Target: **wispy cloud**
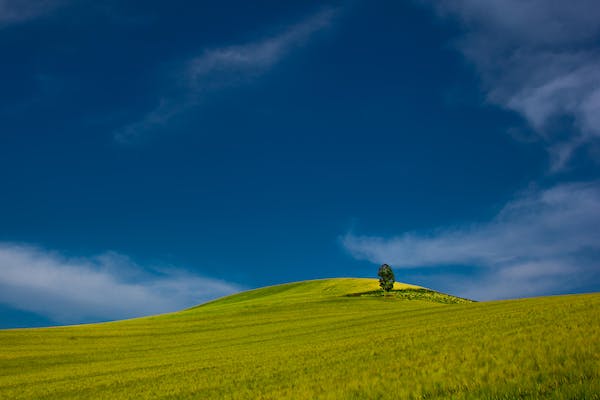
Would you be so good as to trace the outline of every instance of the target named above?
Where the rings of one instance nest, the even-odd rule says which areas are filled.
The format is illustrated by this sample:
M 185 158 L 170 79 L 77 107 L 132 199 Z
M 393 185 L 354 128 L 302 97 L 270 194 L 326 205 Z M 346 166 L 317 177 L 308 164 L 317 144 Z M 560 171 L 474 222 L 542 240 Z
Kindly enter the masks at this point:
M 447 266 L 447 276 L 437 277 L 460 294 L 485 299 L 564 292 L 584 284 L 600 286 L 600 182 L 564 184 L 545 190 L 530 190 L 510 202 L 489 222 L 442 229 L 427 233 L 407 232 L 397 237 L 387 238 L 349 234 L 343 238 L 343 244 L 354 257 L 378 263 L 388 262 L 398 268 L 415 268 Z M 481 267 L 475 284 L 466 284 L 473 276 L 458 277 L 452 273 L 452 266 L 466 266 Z
M 64 2 L 61 0 L 0 0 L 0 28 L 4 26 L 20 23 L 37 18 L 52 11 Z
M 336 13 L 334 9 L 326 8 L 299 23 L 291 26 L 277 35 L 253 42 L 210 49 L 206 50 L 186 62 L 179 71 L 180 81 L 171 83 L 180 85 L 179 94 L 175 96 L 165 96 L 160 99 L 157 106 L 138 120 L 118 129 L 114 135 L 116 140 L 121 143 L 134 142 L 150 130 L 163 127 L 174 117 L 195 107 L 211 92 L 244 84 L 249 82 L 270 70 L 294 49 L 306 43 L 313 34 L 330 26 Z
M 600 26 L 600 3 L 594 0 L 555 1 L 541 0 L 443 0 L 439 1 L 421 0 L 433 5 L 441 16 L 456 18 L 463 24 L 465 31 L 459 42 L 459 47 L 467 58 L 474 64 L 481 75 L 488 101 L 519 113 L 526 119 L 533 130 L 549 149 L 553 171 L 564 168 L 577 148 L 600 138 Z
M 207 300 L 229 294 L 239 290 L 236 285 L 218 280 L 195 275 L 180 269 L 172 268 L 150 269 L 141 267 L 125 256 L 111 252 L 88 258 L 69 258 L 58 253 L 30 246 L 6 243 L 0 243 L 0 302 L 15 308 L 43 315 L 59 323 L 76 323 L 127 318 L 179 310 Z

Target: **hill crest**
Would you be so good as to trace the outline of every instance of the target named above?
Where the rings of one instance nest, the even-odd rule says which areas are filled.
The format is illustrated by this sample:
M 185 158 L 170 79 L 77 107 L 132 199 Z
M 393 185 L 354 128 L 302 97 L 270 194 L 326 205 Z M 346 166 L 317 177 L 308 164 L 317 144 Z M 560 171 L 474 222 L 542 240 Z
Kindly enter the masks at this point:
M 379 297 L 383 295 L 377 279 L 369 278 L 327 278 L 321 279 L 300 281 L 263 287 L 237 293 L 192 307 L 192 309 L 208 306 L 222 306 L 247 302 L 258 304 L 276 304 L 284 302 L 311 301 L 318 301 L 325 298 L 338 297 Z M 393 299 L 418 300 L 449 303 L 470 302 L 470 300 L 464 299 L 435 291 L 416 285 L 399 282 L 395 282 L 393 290 L 386 297 Z

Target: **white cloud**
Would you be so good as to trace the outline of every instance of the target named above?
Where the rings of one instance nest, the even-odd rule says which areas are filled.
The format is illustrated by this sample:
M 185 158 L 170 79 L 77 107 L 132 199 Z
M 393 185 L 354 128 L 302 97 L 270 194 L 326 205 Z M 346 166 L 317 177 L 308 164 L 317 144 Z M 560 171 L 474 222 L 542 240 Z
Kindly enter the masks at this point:
M 46 316 L 59 323 L 73 323 L 128 318 L 178 310 L 240 290 L 236 285 L 213 279 L 198 276 L 180 269 L 143 269 L 126 257 L 112 252 L 89 258 L 69 258 L 57 253 L 30 246 L 5 243 L 0 243 L 0 302 L 15 308 L 33 312 Z
M 39 17 L 52 11 L 62 3 L 62 0 L 0 0 L 0 27 L 23 22 Z
M 139 120 L 129 124 L 117 130 L 114 135 L 115 139 L 121 143 L 129 143 L 135 141 L 148 131 L 165 125 L 174 117 L 183 113 L 198 105 L 201 100 L 208 94 L 213 91 L 246 83 L 266 72 L 273 67 L 295 48 L 303 44 L 315 33 L 329 26 L 336 13 L 333 9 L 328 8 L 317 13 L 297 24 L 289 27 L 277 35 L 257 41 L 239 45 L 228 46 L 206 50 L 202 54 L 187 61 L 180 71 L 182 88 L 180 95 L 161 98 L 157 107 L 147 113 Z
M 600 182 L 563 184 L 546 190 L 530 190 L 507 204 L 494 219 L 488 222 L 441 229 L 428 233 L 407 232 L 397 237 L 387 238 L 349 234 L 344 237 L 343 244 L 354 257 L 377 263 L 387 262 L 398 268 L 415 268 L 448 266 L 449 276 L 439 278 L 459 294 L 484 299 L 562 292 L 586 284 L 600 285 L 600 230 Z M 464 285 L 471 277 L 459 278 L 452 273 L 452 265 L 467 265 L 481 268 L 477 284 Z
M 212 83 L 207 79 L 214 74 L 231 73 L 237 75 L 241 73 L 242 79 L 257 73 L 263 72 L 278 62 L 291 50 L 296 46 L 303 44 L 312 34 L 329 26 L 334 15 L 334 10 L 326 9 L 297 24 L 290 27 L 279 35 L 256 42 L 214 49 L 206 51 L 201 55 L 191 60 L 188 67 L 189 78 L 191 85 L 197 89 L 205 87 Z M 234 79 L 233 75 L 226 80 Z
M 481 76 L 490 102 L 520 113 L 549 148 L 552 159 L 552 169 L 557 170 L 565 167 L 575 149 L 600 138 L 600 49 L 597 44 L 600 39 L 600 4 L 595 0 L 575 0 L 571 1 L 551 0 L 445 0 L 439 1 L 423 0 L 434 5 L 440 15 L 458 18 L 465 27 L 465 32 L 458 45 L 467 59 L 474 63 Z M 570 127 L 557 132 L 556 123 L 561 118 L 570 120 Z

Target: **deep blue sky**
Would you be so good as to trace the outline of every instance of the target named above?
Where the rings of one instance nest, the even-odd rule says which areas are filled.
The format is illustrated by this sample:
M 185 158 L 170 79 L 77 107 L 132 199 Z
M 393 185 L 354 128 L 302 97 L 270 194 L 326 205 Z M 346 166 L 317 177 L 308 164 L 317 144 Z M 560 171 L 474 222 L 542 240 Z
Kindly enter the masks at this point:
M 598 66 L 598 28 L 584 16 L 598 11 L 593 2 L 580 1 L 582 11 L 561 25 L 590 31 L 558 44 L 571 65 L 546 69 L 541 37 L 554 32 L 529 32 L 528 11 L 511 1 L 502 6 L 514 13 L 508 25 L 494 22 L 498 6 L 484 13 L 470 2 L 440 3 L 409 1 L 332 3 L 280 1 L 207 3 L 183 1 L 112 2 L 30 1 L 8 1 L 0 13 L 0 275 L 0 327 L 96 321 L 177 309 L 236 290 L 299 280 L 341 276 L 374 276 L 380 262 L 390 262 L 398 279 L 481 299 L 598 290 L 599 239 L 593 239 L 599 217 L 598 156 L 600 77 L 588 70 Z M 576 80 L 560 86 L 561 101 L 552 91 L 565 73 Z M 546 22 L 561 18 L 559 11 L 546 14 Z M 569 57 L 576 52 L 588 54 L 583 60 Z M 573 96 L 590 101 L 573 103 Z M 163 299 L 177 299 L 161 307 Z

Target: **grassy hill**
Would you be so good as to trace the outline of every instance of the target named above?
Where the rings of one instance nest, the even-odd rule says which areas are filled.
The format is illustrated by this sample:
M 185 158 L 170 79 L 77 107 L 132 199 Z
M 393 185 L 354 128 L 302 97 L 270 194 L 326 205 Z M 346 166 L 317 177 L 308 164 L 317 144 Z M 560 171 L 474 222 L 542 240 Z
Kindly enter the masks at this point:
M 244 292 L 176 313 L 109 323 L 64 327 L 0 331 L 0 399 L 125 398 L 163 398 L 338 399 L 458 398 L 481 399 L 543 398 L 600 399 L 600 293 L 477 303 L 398 283 L 393 294 L 385 297 L 377 295 L 377 280 L 348 278 L 298 282 Z

